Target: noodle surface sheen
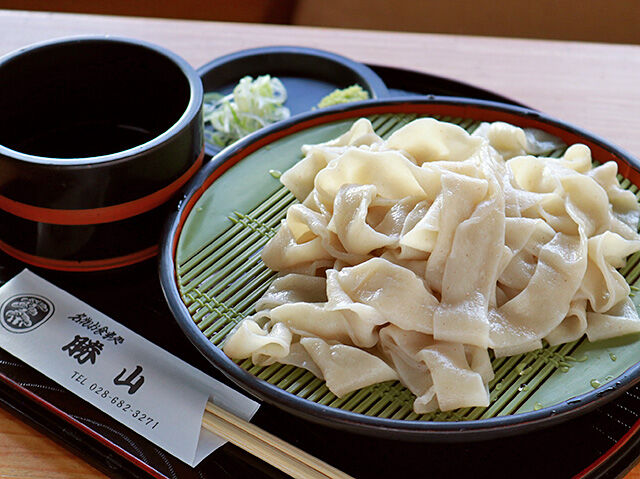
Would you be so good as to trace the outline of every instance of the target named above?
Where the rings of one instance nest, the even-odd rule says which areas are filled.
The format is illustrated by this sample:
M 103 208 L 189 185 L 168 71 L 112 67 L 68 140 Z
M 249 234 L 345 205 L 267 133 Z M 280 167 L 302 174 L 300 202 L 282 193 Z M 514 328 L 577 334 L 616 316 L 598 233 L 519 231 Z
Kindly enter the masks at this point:
M 640 331 L 640 318 L 629 297 L 630 287 L 618 271 L 628 255 L 640 250 L 640 237 L 637 232 L 640 208 L 634 194 L 619 187 L 615 162 L 592 168 L 590 148 L 580 144 L 571 145 L 561 158 L 536 156 L 559 147 L 558 140 L 539 130 L 526 130 L 504 123 L 484 123 L 471 135 L 457 125 L 426 118 L 412 121 L 383 141 L 367 119 L 360 119 L 342 136 L 326 143 L 303 146 L 304 158 L 281 176 L 281 181 L 301 202 L 290 207 L 278 231 L 262 250 L 263 263 L 280 274 L 256 305 L 256 313 L 240 322 L 224 343 L 224 352 L 233 359 L 251 358 L 256 365 L 280 363 L 303 367 L 324 380 L 337 397 L 378 382 L 400 380 L 416 397 L 413 407 L 416 413 L 489 405 L 488 383 L 493 377 L 489 349 L 498 357 L 518 354 L 541 348 L 543 340 L 552 345 L 573 341 L 585 334 L 593 341 Z

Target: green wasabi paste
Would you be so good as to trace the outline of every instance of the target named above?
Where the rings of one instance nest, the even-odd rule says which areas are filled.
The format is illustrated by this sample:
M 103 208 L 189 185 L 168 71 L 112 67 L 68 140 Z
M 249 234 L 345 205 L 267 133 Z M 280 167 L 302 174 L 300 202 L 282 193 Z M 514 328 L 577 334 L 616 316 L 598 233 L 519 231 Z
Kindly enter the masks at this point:
M 328 95 L 321 99 L 317 106 L 318 108 L 322 108 L 338 104 L 365 100 L 369 99 L 369 93 L 359 85 L 356 84 L 344 89 L 336 89 Z

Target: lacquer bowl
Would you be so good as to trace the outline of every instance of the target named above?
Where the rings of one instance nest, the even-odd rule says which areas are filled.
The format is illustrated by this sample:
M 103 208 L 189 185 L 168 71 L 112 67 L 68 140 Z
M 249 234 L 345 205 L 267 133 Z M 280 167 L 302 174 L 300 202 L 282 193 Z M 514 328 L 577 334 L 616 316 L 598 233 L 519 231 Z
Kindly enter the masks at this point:
M 269 74 L 282 82 L 287 92 L 287 99 L 284 104 L 293 116 L 315 109 L 322 98 L 336 89 L 342 89 L 357 84 L 373 98 L 384 98 L 390 95 L 382 79 L 368 66 L 331 52 L 312 48 L 291 46 L 269 46 L 238 51 L 215 59 L 198 69 L 205 93 L 216 92 L 223 95 L 230 94 L 241 79 L 247 75 L 256 78 L 262 75 Z M 206 141 L 205 146 L 208 155 L 213 156 L 223 148 Z
M 27 47 L 0 58 L 0 229 L 0 249 L 28 265 L 55 270 L 82 272 L 113 269 L 140 262 L 157 254 L 159 236 L 168 203 L 203 162 L 202 85 L 196 72 L 186 61 L 164 48 L 138 40 L 97 36 L 61 39 Z

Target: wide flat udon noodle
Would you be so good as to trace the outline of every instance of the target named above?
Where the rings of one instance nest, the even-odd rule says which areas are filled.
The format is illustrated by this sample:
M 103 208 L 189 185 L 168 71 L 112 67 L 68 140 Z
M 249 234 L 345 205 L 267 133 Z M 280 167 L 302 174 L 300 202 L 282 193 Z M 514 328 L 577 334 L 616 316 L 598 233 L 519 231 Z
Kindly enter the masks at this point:
M 261 253 L 266 266 L 281 273 L 256 305 L 256 314 L 241 321 L 225 341 L 224 350 L 233 359 L 250 357 L 255 364 L 264 365 L 276 362 L 304 367 L 325 380 L 330 390 L 339 396 L 368 385 L 398 379 L 415 394 L 414 411 L 419 412 L 489 405 L 488 384 L 492 377 L 489 349 L 498 357 L 541 348 L 543 340 L 553 344 L 576 340 L 585 334 L 592 340 L 640 331 L 640 319 L 629 297 L 629 287 L 617 270 L 628 255 L 640 249 L 637 227 L 640 211 L 634 195 L 619 186 L 613 161 L 592 169 L 589 148 L 572 144 L 560 159 L 530 156 L 559 147 L 558 139 L 538 130 L 525 130 L 503 123 L 484 124 L 472 135 L 455 125 L 430 119 L 415 120 L 398 130 L 386 141 L 376 135 L 368 119 L 359 119 L 345 135 L 324 144 L 303 146 L 304 158 L 280 178 L 301 203 L 290 207 L 280 228 Z

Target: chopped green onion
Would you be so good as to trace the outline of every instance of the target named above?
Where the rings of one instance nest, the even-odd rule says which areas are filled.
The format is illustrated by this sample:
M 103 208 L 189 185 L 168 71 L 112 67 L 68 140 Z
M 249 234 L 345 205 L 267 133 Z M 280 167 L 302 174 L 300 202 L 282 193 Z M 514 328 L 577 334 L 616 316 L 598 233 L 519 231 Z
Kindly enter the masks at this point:
M 242 78 L 231 94 L 223 96 L 218 93 L 207 93 L 204 98 L 204 118 L 205 126 L 208 122 L 213 128 L 213 132 L 205 130 L 206 140 L 219 146 L 225 146 L 269 124 L 288 118 L 290 114 L 289 109 L 283 106 L 287 98 L 287 93 L 285 87 L 279 79 L 265 75 L 257 77 L 254 81 L 249 75 Z

